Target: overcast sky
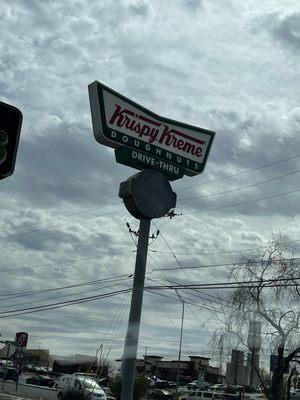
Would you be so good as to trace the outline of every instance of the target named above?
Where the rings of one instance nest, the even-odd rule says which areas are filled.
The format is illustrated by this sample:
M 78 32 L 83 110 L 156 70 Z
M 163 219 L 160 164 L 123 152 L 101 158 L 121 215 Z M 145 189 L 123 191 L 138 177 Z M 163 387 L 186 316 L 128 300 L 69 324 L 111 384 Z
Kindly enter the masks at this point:
M 0 298 L 0 312 L 19 309 L 111 292 L 131 287 L 135 255 L 135 244 L 126 227 L 127 221 L 135 231 L 139 222 L 129 215 L 118 197 L 119 183 L 137 171 L 115 163 L 113 150 L 96 143 L 93 136 L 87 86 L 97 80 L 161 115 L 215 131 L 216 136 L 205 171 L 197 177 L 186 177 L 171 184 L 178 195 L 177 213 L 182 214 L 171 220 L 166 218 L 153 222 L 151 234 L 160 229 L 162 234 L 150 246 L 147 279 L 210 283 L 228 281 L 228 267 L 166 272 L 160 270 L 181 266 L 192 266 L 231 263 L 239 259 L 243 251 L 264 246 L 273 235 L 281 231 L 293 241 L 299 240 L 300 107 L 299 102 L 300 12 L 297 0 L 75 0 L 14 0 L 9 2 L 0 0 L 0 100 L 17 106 L 23 112 L 23 125 L 14 175 L 0 182 L 0 266 L 1 294 L 10 294 Z M 121 357 L 131 295 L 127 292 L 114 297 L 42 312 L 11 317 L 0 314 L 0 331 L 5 338 L 12 339 L 17 331 L 29 332 L 29 348 L 46 347 L 54 354 L 94 353 L 101 343 L 111 349 L 109 358 Z M 180 301 L 145 292 L 138 354 L 149 353 L 176 359 L 180 332 L 181 306 Z M 218 324 L 205 307 L 219 307 L 209 298 L 193 297 L 193 305 L 186 306 L 183 357 L 193 354 L 211 356 L 210 338 Z M 16 298 L 17 293 L 76 284 L 108 278 L 113 279 L 92 285 Z

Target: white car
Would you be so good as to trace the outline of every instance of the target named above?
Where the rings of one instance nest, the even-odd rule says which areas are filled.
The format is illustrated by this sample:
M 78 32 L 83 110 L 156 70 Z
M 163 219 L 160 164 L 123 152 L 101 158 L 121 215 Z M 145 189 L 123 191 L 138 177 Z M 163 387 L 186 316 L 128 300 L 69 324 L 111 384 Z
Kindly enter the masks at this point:
M 182 400 L 196 400 L 200 399 L 205 400 L 209 399 L 218 400 L 224 400 L 224 397 L 219 393 L 208 391 L 196 390 L 190 393 L 186 396 L 181 397 Z
M 57 384 L 57 396 L 58 400 L 63 400 L 64 393 L 68 390 L 76 390 L 84 392 L 85 394 L 89 394 L 89 400 L 107 400 L 107 397 L 103 389 L 99 385 L 96 380 L 91 377 L 82 375 L 76 376 L 78 375 L 64 375 L 60 377 L 60 378 Z

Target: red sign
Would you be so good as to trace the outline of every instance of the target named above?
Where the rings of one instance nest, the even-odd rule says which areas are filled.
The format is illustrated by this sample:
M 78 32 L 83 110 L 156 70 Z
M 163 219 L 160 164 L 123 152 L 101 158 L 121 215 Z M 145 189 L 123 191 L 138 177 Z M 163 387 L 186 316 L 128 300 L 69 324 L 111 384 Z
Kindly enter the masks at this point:
M 16 332 L 16 337 L 15 341 L 17 342 L 19 348 L 20 347 L 25 347 L 27 346 L 28 338 L 28 334 L 25 332 L 18 332 L 17 334 Z

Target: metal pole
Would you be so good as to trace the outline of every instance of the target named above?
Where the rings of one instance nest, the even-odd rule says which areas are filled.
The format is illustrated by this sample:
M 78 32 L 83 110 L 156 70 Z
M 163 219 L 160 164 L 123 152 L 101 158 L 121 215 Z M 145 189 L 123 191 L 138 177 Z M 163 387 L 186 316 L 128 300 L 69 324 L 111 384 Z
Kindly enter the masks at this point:
M 180 340 L 178 358 L 177 368 L 176 385 L 176 394 L 178 391 L 179 382 L 180 374 L 180 367 L 181 355 L 182 341 L 183 331 L 184 313 L 185 303 L 183 299 L 182 301 L 182 312 L 181 327 Z
M 6 356 L 6 362 L 5 366 L 7 367 L 8 366 L 8 362 L 10 350 L 10 343 L 8 343 L 8 346 Z
M 6 342 L 8 346 L 7 349 L 6 357 L 5 370 L 3 371 L 2 390 L 4 389 L 5 375 L 7 371 L 8 362 L 10 350 L 10 342 Z
M 252 388 L 254 388 L 254 365 L 255 359 L 254 361 L 255 355 L 255 350 L 253 347 L 251 350 L 251 358 L 250 375 L 250 385 L 248 385 Z
M 121 400 L 132 400 L 133 396 L 134 382 L 136 361 L 140 324 L 143 296 L 147 257 L 149 237 L 151 219 L 145 218 L 140 218 L 140 224 L 138 242 L 135 266 L 134 278 L 130 311 L 124 349 L 122 371 L 122 381 Z

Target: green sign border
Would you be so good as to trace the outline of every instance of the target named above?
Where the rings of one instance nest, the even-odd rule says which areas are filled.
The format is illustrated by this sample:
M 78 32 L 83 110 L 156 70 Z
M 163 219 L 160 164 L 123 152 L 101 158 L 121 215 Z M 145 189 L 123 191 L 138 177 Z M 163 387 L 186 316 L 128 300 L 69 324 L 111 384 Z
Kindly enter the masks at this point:
M 97 81 L 95 81 L 89 85 L 89 92 L 94 132 L 95 139 L 100 143 L 115 148 L 126 146 L 133 148 L 139 151 L 147 152 L 151 154 L 174 164 L 181 168 L 184 168 L 184 174 L 191 176 L 197 175 L 203 172 L 215 137 L 215 132 L 202 128 L 197 127 L 160 116 L 110 88 Z M 113 95 L 128 103 L 157 120 L 163 123 L 172 124 L 187 129 L 193 130 L 197 132 L 204 133 L 210 136 L 209 143 L 203 160 L 201 164 L 155 145 L 144 142 L 144 141 L 125 134 L 115 129 L 109 128 L 106 123 L 106 119 L 103 94 L 104 89 Z M 181 160 L 181 163 L 176 162 L 178 156 Z M 127 141 L 122 140 L 126 138 Z

